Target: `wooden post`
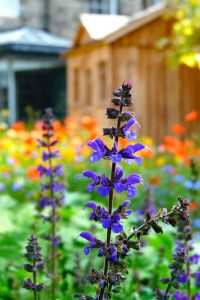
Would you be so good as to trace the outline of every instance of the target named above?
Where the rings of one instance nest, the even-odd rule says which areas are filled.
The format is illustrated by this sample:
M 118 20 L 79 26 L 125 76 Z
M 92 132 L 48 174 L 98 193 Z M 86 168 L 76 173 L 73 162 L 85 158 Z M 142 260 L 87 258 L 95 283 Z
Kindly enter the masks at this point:
M 8 61 L 7 65 L 8 79 L 8 100 L 9 118 L 9 123 L 10 125 L 16 122 L 17 113 L 16 110 L 16 87 L 15 76 L 14 72 L 13 63 L 12 61 Z

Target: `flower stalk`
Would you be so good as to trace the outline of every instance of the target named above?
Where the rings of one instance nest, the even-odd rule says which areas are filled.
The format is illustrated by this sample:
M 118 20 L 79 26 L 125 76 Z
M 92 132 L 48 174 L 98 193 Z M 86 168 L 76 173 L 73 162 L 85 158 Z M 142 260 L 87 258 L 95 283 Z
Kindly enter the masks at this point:
M 98 271 L 93 268 L 85 279 L 85 283 L 90 283 L 97 286 L 95 297 L 77 294 L 73 296 L 82 300 L 108 300 L 112 298 L 113 293 L 119 290 L 126 277 L 128 270 L 127 264 L 124 260 L 132 250 L 138 251 L 140 248 L 140 239 L 142 235 L 148 234 L 151 228 L 157 233 L 163 233 L 162 229 L 158 222 L 160 221 L 175 226 L 177 216 L 183 219 L 188 217 L 187 209 L 188 203 L 180 197 L 179 203 L 173 207 L 172 211 L 169 212 L 165 209 L 161 209 L 153 215 L 147 210 L 145 223 L 136 229 L 134 228 L 130 234 L 126 234 L 121 220 L 128 218 L 132 214 L 132 210 L 127 208 L 131 202 L 130 200 L 136 196 L 137 192 L 136 185 L 144 182 L 139 174 L 132 174 L 125 178 L 123 170 L 119 165 L 120 162 L 135 163 L 140 166 L 142 162 L 142 157 L 135 155 L 146 146 L 140 143 L 130 144 L 124 148 L 120 149 L 119 144 L 119 138 L 127 139 L 133 142 L 136 138 L 136 134 L 131 129 L 133 125 L 137 123 L 133 113 L 128 111 L 124 111 L 123 109 L 131 106 L 133 102 L 131 92 L 132 84 L 123 82 L 122 86 L 114 91 L 111 101 L 117 108 L 106 108 L 106 114 L 109 119 L 117 120 L 117 127 L 103 128 L 103 135 L 110 137 L 114 141 L 111 149 L 106 146 L 101 138 L 97 138 L 87 143 L 93 150 L 89 160 L 93 163 L 102 159 L 111 160 L 111 170 L 109 178 L 104 174 L 98 174 L 90 170 L 83 171 L 82 175 L 90 180 L 87 187 L 89 192 L 93 192 L 96 189 L 99 195 L 103 197 L 108 196 L 107 207 L 102 206 L 92 201 L 86 203 L 85 207 L 91 209 L 90 216 L 90 220 L 100 223 L 102 227 L 106 230 L 106 236 L 105 241 L 97 239 L 94 235 L 86 231 L 80 233 L 80 236 L 89 242 L 84 249 L 85 255 L 88 255 L 92 249 L 98 249 L 98 257 L 104 257 L 103 271 Z M 126 191 L 128 200 L 123 201 L 118 207 L 114 207 L 114 199 L 117 193 L 121 193 Z
M 43 290 L 44 288 L 44 284 L 42 283 L 38 283 L 37 281 L 37 277 L 38 271 L 42 270 L 44 268 L 43 257 L 40 253 L 41 248 L 37 240 L 37 236 L 31 235 L 28 241 L 28 245 L 26 246 L 26 250 L 25 257 L 28 259 L 29 263 L 24 265 L 24 268 L 27 272 L 32 273 L 32 279 L 28 278 L 27 277 L 24 281 L 23 288 L 33 291 L 33 298 L 34 300 L 38 300 L 39 298 L 39 292 Z
M 111 177 L 110 181 L 111 183 L 111 187 L 108 200 L 108 211 L 110 215 L 112 215 L 113 199 L 113 190 L 115 173 L 116 167 L 116 163 L 112 162 L 111 173 Z M 104 277 L 106 277 L 108 272 L 109 266 L 109 259 L 106 257 L 105 256 L 104 263 L 104 272 L 103 270 Z M 106 242 L 107 248 L 111 247 L 110 246 L 112 229 L 111 231 L 111 225 L 107 230 L 107 237 Z M 99 300 L 102 300 L 103 298 L 105 287 L 105 286 L 101 288 L 99 292 Z M 114 141 L 113 148 L 114 146 L 115 143 L 116 145 L 116 150 L 118 150 L 118 135 L 116 135 Z M 117 131 L 119 131 L 121 124 L 121 117 L 119 117 L 118 120 L 117 127 Z M 122 113 L 123 107 L 124 106 L 120 105 L 120 114 Z M 108 293 L 110 293 L 112 286 L 110 285 L 109 284 Z
M 63 193 L 64 189 L 64 185 L 60 180 L 63 174 L 62 165 L 58 164 L 54 164 L 54 160 L 60 158 L 59 151 L 54 149 L 57 144 L 59 140 L 55 139 L 54 124 L 53 126 L 54 118 L 53 111 L 49 108 L 45 110 L 43 118 L 43 122 L 42 126 L 43 132 L 43 139 L 38 139 L 39 145 L 45 149 L 42 156 L 43 164 L 39 165 L 38 169 L 40 173 L 40 177 L 45 177 L 45 182 L 41 184 L 41 190 L 42 196 L 37 207 L 44 212 L 41 216 L 46 222 L 49 222 L 51 228 L 49 234 L 45 237 L 49 242 L 50 240 L 51 248 L 49 259 L 50 274 L 51 284 L 51 299 L 54 300 L 56 296 L 56 290 L 57 266 L 58 253 L 57 248 L 59 246 L 61 238 L 57 234 L 57 223 L 59 219 L 59 206 L 63 205 L 64 197 Z
M 157 299 L 164 300 L 172 298 L 178 300 L 198 300 L 200 295 L 199 293 L 192 295 L 191 285 L 191 281 L 194 277 L 198 276 L 198 272 L 194 273 L 192 271 L 192 264 L 197 264 L 200 260 L 200 255 L 192 253 L 193 250 L 192 231 L 190 223 L 189 216 L 182 211 L 180 217 L 177 221 L 178 225 L 178 232 L 175 251 L 173 255 L 173 262 L 169 265 L 170 271 L 170 278 L 162 278 L 162 283 L 166 284 L 166 288 L 164 292 L 157 290 L 156 295 Z M 189 203 L 183 199 L 179 198 L 180 205 L 189 205 Z M 182 292 L 182 286 L 183 288 L 185 284 L 185 287 Z

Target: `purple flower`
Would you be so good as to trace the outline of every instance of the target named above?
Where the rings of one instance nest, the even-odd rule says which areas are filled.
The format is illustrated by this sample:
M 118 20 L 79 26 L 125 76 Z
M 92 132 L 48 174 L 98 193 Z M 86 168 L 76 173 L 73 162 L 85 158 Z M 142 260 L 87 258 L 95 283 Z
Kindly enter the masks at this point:
M 136 174 L 131 175 L 126 178 L 122 178 L 123 174 L 123 170 L 119 167 L 116 168 L 116 169 L 114 181 L 114 188 L 117 193 L 120 193 L 124 191 L 127 191 L 128 198 L 130 199 L 134 197 L 135 197 L 137 189 L 132 185 L 134 185 L 140 183 L 142 183 L 142 179 L 140 175 Z M 110 181 L 105 175 L 99 176 L 91 170 L 87 170 L 82 173 L 82 175 L 89 178 L 93 180 L 93 182 L 89 184 L 88 185 L 88 190 L 89 192 L 93 192 L 96 185 L 99 186 L 96 191 L 102 196 L 107 196 L 110 192 Z
M 114 187 L 117 193 L 120 193 L 124 191 L 125 189 L 127 192 L 128 198 L 130 199 L 134 197 L 135 197 L 137 189 L 133 185 L 140 183 L 142 183 L 142 179 L 140 175 L 136 174 L 132 174 L 126 178 L 123 178 L 123 170 L 119 167 L 117 167 L 116 170 L 114 181 Z
M 125 200 L 113 213 L 113 214 L 118 213 L 121 215 L 121 218 L 126 219 L 127 219 L 127 218 L 131 213 L 132 215 L 132 211 L 131 209 L 127 210 L 126 211 L 126 207 L 131 203 L 129 200 Z
M 193 255 L 187 258 L 187 262 L 190 262 L 194 264 L 198 264 L 200 260 L 200 255 L 196 254 Z
M 115 213 L 111 218 L 111 228 L 114 233 L 121 233 L 119 232 L 123 231 L 123 226 L 120 224 L 121 216 L 119 213 Z
M 187 180 L 184 182 L 184 186 L 189 189 L 192 189 L 196 190 L 200 189 L 200 180 L 195 182 L 194 182 L 191 180 Z
M 86 205 L 86 207 L 88 207 L 92 209 L 93 210 L 90 214 L 90 220 L 99 221 L 101 220 L 101 207 L 96 205 L 96 203 L 92 202 L 88 202 Z
M 53 244 L 56 248 L 57 247 L 59 246 L 61 241 L 61 237 L 59 236 L 55 236 L 53 239 Z
M 5 190 L 5 186 L 4 183 L 0 182 L 0 192 L 4 191 Z
M 129 145 L 125 148 L 119 151 L 119 153 L 125 161 L 129 162 L 130 163 L 131 163 L 135 161 L 137 165 L 141 165 L 142 161 L 142 159 L 143 158 L 133 155 L 137 152 L 145 148 L 145 146 L 141 143 L 137 143 L 133 145 Z
M 86 255 L 88 255 L 90 251 L 90 249 L 95 247 L 96 245 L 95 239 L 93 235 L 91 233 L 87 232 L 81 232 L 83 233 L 79 233 L 81 234 L 79 235 L 90 242 L 89 245 L 87 245 L 84 249 L 85 256 Z
M 109 257 L 110 261 L 115 262 L 119 261 L 118 260 L 118 254 L 116 246 L 112 245 L 110 251 L 110 256 Z
M 40 201 L 40 208 L 43 209 L 47 206 L 50 205 L 51 201 L 50 201 L 49 197 L 45 196 L 41 198 Z
M 88 146 L 92 148 L 95 151 L 91 154 L 90 159 L 90 160 L 92 163 L 101 159 L 102 158 L 104 158 L 111 159 L 113 163 L 115 163 L 120 162 L 122 157 L 120 156 L 122 155 L 118 154 L 117 145 L 115 142 L 112 150 L 108 149 L 100 138 L 95 138 L 97 139 L 88 142 Z
M 198 271 L 197 273 L 196 271 L 195 278 L 195 283 L 196 287 L 200 287 L 200 271 Z
M 176 182 L 181 182 L 185 179 L 184 178 L 182 175 L 176 174 L 178 175 L 173 176 L 173 180 Z
M 101 208 L 101 221 L 103 228 L 107 229 L 111 227 L 111 229 L 114 233 L 118 233 L 122 231 L 123 231 L 123 227 L 120 223 L 121 217 L 119 213 L 116 213 L 114 214 L 110 217 L 109 213 L 103 208 Z
M 90 170 L 87 170 L 83 172 L 82 175 L 89 178 L 93 180 L 93 182 L 88 184 L 88 192 L 93 192 L 96 185 L 100 185 L 97 190 L 100 195 L 103 196 L 107 196 L 109 194 L 110 190 L 110 182 L 108 178 L 105 175 L 99 176 L 94 172 Z
M 129 162 L 134 162 L 134 161 L 139 165 L 141 165 L 142 161 L 142 159 L 141 158 L 134 155 L 137 152 L 145 148 L 144 144 L 139 143 L 133 144 L 135 145 L 130 145 L 123 149 L 119 151 L 118 151 L 117 147 L 117 143 L 115 142 L 113 147 L 112 150 L 108 149 L 100 138 L 96 138 L 96 139 L 89 142 L 88 141 L 88 146 L 92 148 L 95 151 L 91 154 L 90 159 L 90 161 L 93 162 L 100 160 L 101 158 L 110 159 L 113 163 L 117 163 L 124 159 Z M 130 137 L 132 135 L 130 132 L 125 130 L 125 132 L 129 132 L 127 133 Z M 135 119 L 131 119 L 128 123 L 131 122 L 132 124 L 132 120 L 134 120 Z M 130 123 L 127 128 L 129 128 Z
M 194 300 L 200 300 L 200 293 L 196 293 L 194 296 Z
M 176 274 L 178 277 L 176 279 L 177 282 L 185 284 L 188 282 L 188 278 L 187 274 L 179 270 L 177 270 Z
M 166 165 L 162 167 L 162 169 L 164 172 L 171 173 L 174 171 L 174 167 L 171 165 Z
M 93 248 L 101 248 L 105 246 L 105 243 L 101 242 L 101 241 L 96 239 L 91 233 L 87 232 L 82 232 L 81 231 L 80 236 L 90 242 L 89 245 L 88 245 L 84 248 L 84 252 L 86 256 L 87 255 L 90 253 L 90 249 Z
M 193 224 L 195 228 L 200 228 L 200 219 L 199 218 L 195 220 L 194 220 Z
M 136 135 L 135 132 L 128 130 L 136 123 L 138 124 L 136 120 L 133 118 L 131 118 L 122 128 L 122 130 L 125 136 L 128 140 L 132 141 L 136 139 Z
M 109 153 L 109 149 L 105 146 L 103 142 L 100 138 L 97 138 L 88 142 L 88 146 L 92 148 L 95 151 L 91 154 L 90 159 L 90 160 L 92 163 L 99 160 L 104 157 Z
M 176 291 L 176 292 L 173 296 L 174 299 L 177 300 L 189 300 L 189 298 L 186 293 L 181 293 L 180 291 Z
M 123 227 L 120 223 L 120 221 L 122 218 L 126 218 L 133 212 L 130 210 L 126 210 L 126 206 L 131 202 L 127 200 L 128 201 L 125 201 L 120 205 L 118 209 L 113 212 L 112 216 L 106 211 L 104 207 L 98 206 L 93 202 L 88 202 L 86 205 L 86 207 L 88 207 L 92 209 L 93 210 L 90 214 L 90 219 L 92 220 L 99 221 L 105 229 L 111 228 L 111 229 L 114 233 L 118 233 L 122 231 L 123 231 Z
M 52 169 L 51 168 L 47 168 L 42 165 L 39 165 L 37 169 L 40 173 L 40 177 L 42 177 L 44 175 L 48 176 L 46 177 L 51 177 L 52 175 Z
M 50 159 L 53 158 L 60 158 L 59 151 L 60 150 L 55 150 L 57 151 L 46 152 L 48 151 L 43 151 L 42 160 L 45 162 Z
M 58 176 L 62 176 L 63 174 L 63 167 L 60 163 L 59 165 L 55 166 L 53 172 L 54 170 L 54 173 Z
M 15 192 L 15 191 L 19 191 L 22 190 L 23 187 L 22 184 L 14 183 L 11 185 L 11 190 Z
M 181 252 L 184 251 L 184 246 L 182 242 L 181 244 L 181 242 L 177 240 L 178 241 L 175 241 L 176 246 L 175 250 L 176 254 L 177 252 Z
M 44 175 L 48 177 L 51 177 L 53 174 L 54 173 L 58 176 L 62 176 L 63 174 L 63 172 L 62 165 L 58 165 L 53 168 L 49 167 L 47 168 L 42 165 L 39 165 L 37 169 L 40 173 L 40 177 L 42 177 Z
M 118 153 L 117 144 L 116 142 L 115 142 L 111 152 L 110 152 L 108 156 L 112 161 L 113 163 L 117 163 L 121 161 L 122 159 L 122 158 L 121 154 Z

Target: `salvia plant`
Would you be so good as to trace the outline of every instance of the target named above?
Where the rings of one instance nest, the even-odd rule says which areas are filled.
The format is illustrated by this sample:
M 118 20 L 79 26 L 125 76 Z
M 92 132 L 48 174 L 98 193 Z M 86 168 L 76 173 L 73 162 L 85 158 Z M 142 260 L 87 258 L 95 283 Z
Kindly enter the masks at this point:
M 29 263 L 25 264 L 24 263 L 24 268 L 27 272 L 32 273 L 32 278 L 26 278 L 24 281 L 23 288 L 24 288 L 33 292 L 33 299 L 35 300 L 39 300 L 38 293 L 44 289 L 44 284 L 42 283 L 38 283 L 38 272 L 42 270 L 43 270 L 44 266 L 43 257 L 41 253 L 40 252 L 41 248 L 39 244 L 36 236 L 32 235 L 31 235 L 28 240 L 28 244 L 26 247 L 26 251 L 25 256 L 28 260 Z
M 51 108 L 45 109 L 45 113 L 42 120 L 43 139 L 38 139 L 40 147 L 44 148 L 42 159 L 43 163 L 38 166 L 38 169 L 40 173 L 40 177 L 44 178 L 42 183 L 40 184 L 41 188 L 41 198 L 38 204 L 38 208 L 42 211 L 41 216 L 44 220 L 50 224 L 50 228 L 49 232 L 45 237 L 50 243 L 50 248 L 48 262 L 49 260 L 49 269 L 48 274 L 50 278 L 51 282 L 51 295 L 52 299 L 55 299 L 56 291 L 56 282 L 57 274 L 58 258 L 59 254 L 57 248 L 59 245 L 61 239 L 57 232 L 58 232 L 57 223 L 59 219 L 59 208 L 64 202 L 64 185 L 62 181 L 63 169 L 61 164 L 57 164 L 57 160 L 61 158 L 60 157 L 59 151 L 55 148 L 58 142 L 55 136 L 53 121 L 54 123 L 54 116 Z
M 88 146 L 94 150 L 89 159 L 93 163 L 102 159 L 108 159 L 111 163 L 110 176 L 108 177 L 104 174 L 98 174 L 90 170 L 86 170 L 81 174 L 90 180 L 88 187 L 89 192 L 96 190 L 100 196 L 108 197 L 108 202 L 106 207 L 102 206 L 94 202 L 87 202 L 86 207 L 91 209 L 90 220 L 100 223 L 106 231 L 105 241 L 99 239 L 91 233 L 86 231 L 80 233 L 80 237 L 89 242 L 84 249 L 85 256 L 89 254 L 91 249 L 98 249 L 98 256 L 103 258 L 104 263 L 103 270 L 99 271 L 93 268 L 90 271 L 85 280 L 87 282 L 97 286 L 96 292 L 95 296 L 77 294 L 73 297 L 85 300 L 106 300 L 111 299 L 113 293 L 119 292 L 122 284 L 125 280 L 128 269 L 127 263 L 124 259 L 129 255 L 131 249 L 139 250 L 141 237 L 147 234 L 151 228 L 157 233 L 162 233 L 162 228 L 158 223 L 160 221 L 175 226 L 177 218 L 185 220 L 188 218 L 187 208 L 188 204 L 182 197 L 169 213 L 166 209 L 162 209 L 152 215 L 150 211 L 147 211 L 144 223 L 138 228 L 133 228 L 130 234 L 125 233 L 122 220 L 126 219 L 132 214 L 132 210 L 128 208 L 130 204 L 130 200 L 136 196 L 137 190 L 135 185 L 143 183 L 143 179 L 140 175 L 135 173 L 126 177 L 119 163 L 123 161 L 130 163 L 135 163 L 140 166 L 142 162 L 142 158 L 136 155 L 138 151 L 144 149 L 145 145 L 138 143 L 130 144 L 124 148 L 119 149 L 119 138 L 127 139 L 130 141 L 136 140 L 136 134 L 131 129 L 133 125 L 137 123 L 133 113 L 127 110 L 133 103 L 131 91 L 132 87 L 132 83 L 123 83 L 121 87 L 117 88 L 114 92 L 111 101 L 116 108 L 107 108 L 106 113 L 107 117 L 116 121 L 117 125 L 110 128 L 103 128 L 103 135 L 110 137 L 113 141 L 111 148 L 107 147 L 102 139 L 98 138 L 88 142 Z M 117 208 L 114 201 L 116 194 L 126 191 L 128 200 L 123 201 Z
M 178 221 L 178 235 L 175 244 L 176 245 L 174 254 L 173 255 L 173 262 L 169 265 L 170 271 L 170 278 L 162 278 L 162 282 L 166 285 L 165 291 L 157 290 L 157 299 L 164 300 L 168 299 L 185 300 L 200 300 L 200 293 L 192 293 L 191 281 L 194 281 L 197 289 L 200 288 L 200 270 L 197 268 L 194 272 L 191 267 L 198 264 L 200 260 L 200 255 L 194 252 L 194 242 L 192 239 L 192 231 L 191 226 L 189 218 L 185 223 L 181 220 Z

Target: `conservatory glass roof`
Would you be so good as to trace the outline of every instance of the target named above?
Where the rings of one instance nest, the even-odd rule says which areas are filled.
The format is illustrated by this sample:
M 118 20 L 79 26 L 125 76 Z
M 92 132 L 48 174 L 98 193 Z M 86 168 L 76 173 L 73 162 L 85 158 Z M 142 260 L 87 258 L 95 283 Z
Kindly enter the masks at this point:
M 14 52 L 26 52 L 41 53 L 57 54 L 64 50 L 65 50 L 71 47 L 71 41 L 64 38 L 62 38 L 39 29 L 37 29 L 30 27 L 24 27 L 20 28 L 7 31 L 0 32 L 0 53 L 9 51 Z

